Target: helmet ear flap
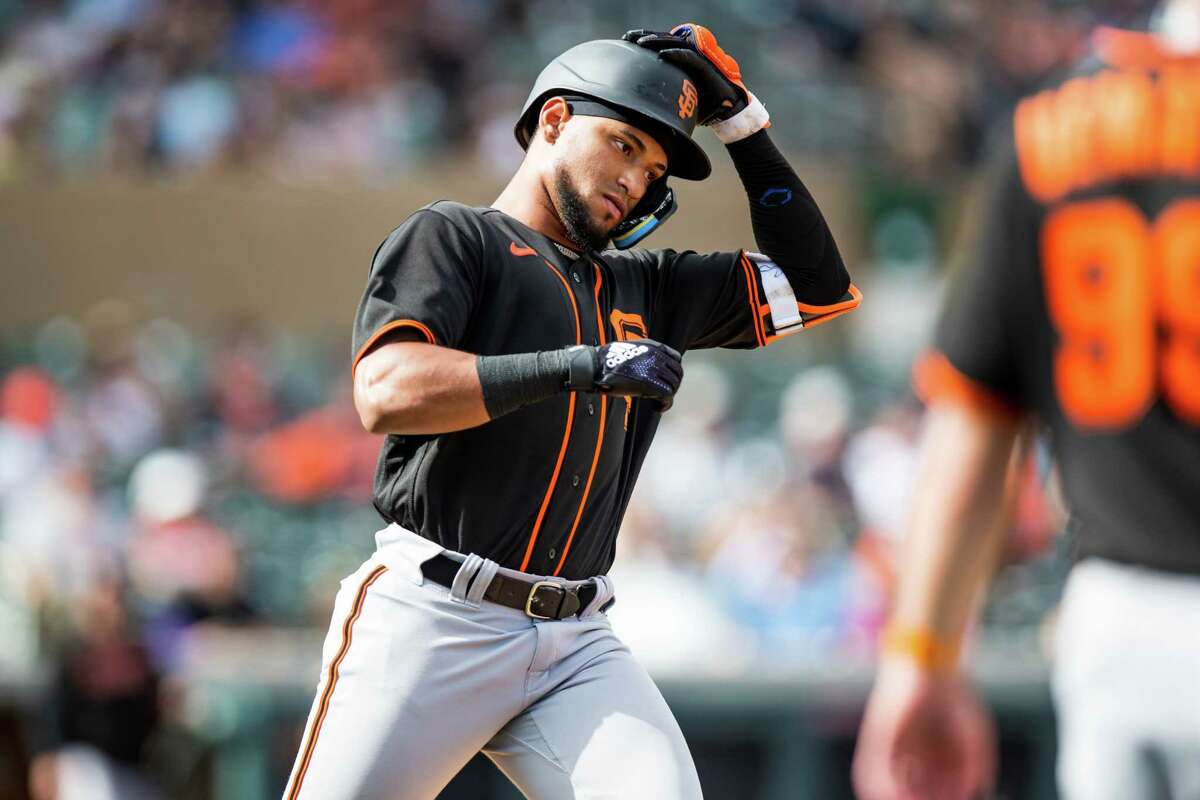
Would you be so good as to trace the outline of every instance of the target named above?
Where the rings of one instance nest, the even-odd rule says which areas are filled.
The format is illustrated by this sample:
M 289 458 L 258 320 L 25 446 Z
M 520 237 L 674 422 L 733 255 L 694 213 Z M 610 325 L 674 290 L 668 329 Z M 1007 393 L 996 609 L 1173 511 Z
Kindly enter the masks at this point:
M 653 231 L 674 213 L 678 208 L 674 193 L 664 177 L 653 182 L 638 203 L 625 219 L 614 228 L 610 237 L 614 246 L 618 249 L 627 249 L 635 245 Z

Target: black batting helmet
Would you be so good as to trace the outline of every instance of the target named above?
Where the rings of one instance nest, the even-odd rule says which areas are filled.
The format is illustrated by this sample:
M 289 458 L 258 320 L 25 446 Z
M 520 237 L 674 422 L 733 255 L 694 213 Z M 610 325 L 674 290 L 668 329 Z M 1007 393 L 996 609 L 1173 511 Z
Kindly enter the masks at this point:
M 622 40 L 595 40 L 576 45 L 553 60 L 538 76 L 515 127 L 515 136 L 523 149 L 527 149 L 538 114 L 546 100 L 556 95 L 580 95 L 597 100 L 626 114 L 630 121 L 654 137 L 668 154 L 668 174 L 691 180 L 704 180 L 712 172 L 708 157 L 691 136 L 697 122 L 697 90 L 682 69 L 662 60 L 652 51 Z

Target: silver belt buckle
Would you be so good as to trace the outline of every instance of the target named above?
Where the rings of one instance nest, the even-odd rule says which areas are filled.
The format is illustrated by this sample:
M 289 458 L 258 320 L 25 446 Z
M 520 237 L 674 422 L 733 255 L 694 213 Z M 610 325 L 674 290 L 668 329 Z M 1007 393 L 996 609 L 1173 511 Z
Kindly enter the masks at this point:
M 527 597 L 524 610 L 530 618 L 548 620 L 556 618 L 549 615 L 543 615 L 532 611 L 531 607 L 539 589 L 543 587 L 548 587 L 554 589 L 560 593 L 559 607 L 561 608 L 562 598 L 565 597 L 566 590 L 556 582 L 543 580 L 534 583 Z

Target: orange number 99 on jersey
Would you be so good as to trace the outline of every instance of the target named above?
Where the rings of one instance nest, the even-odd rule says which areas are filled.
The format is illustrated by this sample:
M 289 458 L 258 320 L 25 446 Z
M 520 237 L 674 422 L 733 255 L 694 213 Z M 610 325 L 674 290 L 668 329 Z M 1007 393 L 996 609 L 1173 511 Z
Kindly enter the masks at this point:
M 1041 253 L 1048 311 L 1061 340 L 1054 358 L 1054 381 L 1062 410 L 1076 426 L 1091 428 L 1122 428 L 1138 423 L 1160 391 L 1169 407 L 1182 419 L 1200 426 L 1200 199 L 1183 199 L 1170 204 L 1153 224 L 1128 200 L 1109 198 L 1066 205 L 1048 215 L 1041 236 Z M 1158 333 L 1160 323 L 1166 335 L 1160 348 Z

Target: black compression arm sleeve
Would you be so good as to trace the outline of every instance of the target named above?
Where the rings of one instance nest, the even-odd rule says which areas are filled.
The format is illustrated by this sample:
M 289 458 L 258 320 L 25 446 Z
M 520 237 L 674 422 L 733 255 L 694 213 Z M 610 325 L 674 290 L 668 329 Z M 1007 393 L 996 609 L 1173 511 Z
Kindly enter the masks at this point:
M 787 161 L 775 146 L 765 129 L 726 146 L 749 198 L 752 224 L 757 245 L 763 253 L 778 265 L 786 275 L 799 301 L 816 305 L 832 304 L 842 299 L 850 284 L 850 279 L 833 237 L 815 201 Z

